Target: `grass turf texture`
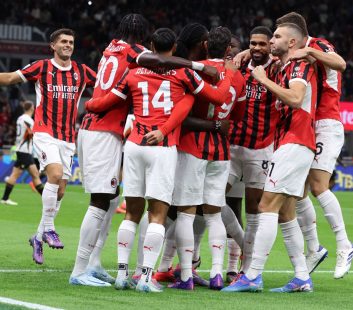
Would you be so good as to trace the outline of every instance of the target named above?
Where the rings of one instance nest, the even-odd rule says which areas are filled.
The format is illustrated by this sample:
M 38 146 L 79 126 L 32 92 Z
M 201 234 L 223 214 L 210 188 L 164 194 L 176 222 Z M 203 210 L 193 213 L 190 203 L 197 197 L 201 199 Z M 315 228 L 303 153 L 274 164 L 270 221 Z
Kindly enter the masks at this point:
M 72 286 L 67 283 L 74 263 L 78 242 L 80 225 L 87 208 L 89 196 L 84 194 L 80 186 L 69 186 L 56 221 L 56 227 L 65 245 L 64 250 L 53 250 L 44 245 L 44 265 L 38 266 L 32 260 L 32 249 L 28 244 L 28 238 L 35 232 L 41 216 L 41 200 L 39 195 L 32 192 L 28 185 L 16 185 L 10 199 L 19 202 L 18 207 L 0 205 L 0 296 L 53 307 L 68 309 L 127 309 L 131 308 L 154 309 L 199 309 L 203 308 L 224 309 L 239 307 L 246 309 L 333 309 L 351 309 L 350 299 L 353 295 L 353 273 L 340 280 L 333 280 L 333 273 L 314 273 L 312 277 L 314 284 L 314 294 L 276 294 L 268 292 L 269 288 L 282 286 L 292 277 L 293 273 L 263 273 L 265 288 L 264 293 L 254 294 L 247 293 L 239 294 L 226 294 L 197 287 L 194 292 L 189 292 L 167 289 L 161 294 L 146 294 L 133 291 L 118 291 L 113 288 L 97 288 Z M 320 208 L 316 206 L 320 241 L 329 251 L 329 258 L 320 266 L 319 270 L 333 270 L 335 265 L 335 239 Z M 104 268 L 116 270 L 116 231 L 124 215 L 114 215 L 112 226 L 102 257 Z M 283 244 L 280 231 L 266 266 L 266 270 L 293 270 Z M 337 193 L 346 221 L 347 232 L 353 239 L 353 204 L 353 193 Z M 201 256 L 202 260 L 201 269 L 210 269 L 211 262 L 206 235 L 203 240 Z M 22 308 L 0 303 L 0 309 L 18 309 Z M 136 250 L 133 250 L 131 262 L 136 262 Z M 4 184 L 0 184 L 0 193 L 4 192 Z M 208 277 L 206 272 L 201 276 Z M 130 270 L 135 266 L 131 263 Z

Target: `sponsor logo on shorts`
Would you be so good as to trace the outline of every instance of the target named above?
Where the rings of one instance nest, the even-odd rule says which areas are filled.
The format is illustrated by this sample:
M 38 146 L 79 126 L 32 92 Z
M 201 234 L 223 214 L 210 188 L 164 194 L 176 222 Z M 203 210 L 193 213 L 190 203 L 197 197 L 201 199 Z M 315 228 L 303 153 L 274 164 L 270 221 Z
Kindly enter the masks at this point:
M 43 161 L 46 161 L 47 160 L 47 156 L 45 152 L 43 151 L 42 150 L 41 157 Z
M 116 188 L 117 186 L 117 179 L 116 178 L 112 178 L 111 181 L 111 186 L 112 188 Z

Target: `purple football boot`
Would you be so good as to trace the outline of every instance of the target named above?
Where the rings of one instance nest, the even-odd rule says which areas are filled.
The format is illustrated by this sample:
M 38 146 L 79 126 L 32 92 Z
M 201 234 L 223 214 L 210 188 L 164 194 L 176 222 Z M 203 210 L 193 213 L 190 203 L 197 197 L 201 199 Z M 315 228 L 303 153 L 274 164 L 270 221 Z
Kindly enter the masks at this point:
M 63 249 L 64 247 L 63 243 L 60 241 L 59 236 L 55 231 L 51 230 L 48 231 L 43 233 L 43 241 L 49 245 L 49 247 L 57 249 Z
M 29 239 L 30 246 L 34 247 L 33 248 L 33 253 L 32 257 L 36 264 L 43 264 L 43 251 L 42 242 L 38 240 L 37 239 L 35 235 Z
M 168 288 L 178 289 L 187 290 L 192 290 L 194 289 L 194 285 L 193 278 L 191 277 L 186 281 L 179 280 L 172 284 L 168 285 Z
M 221 274 L 217 274 L 215 277 L 211 278 L 210 279 L 209 288 L 215 290 L 221 290 L 224 286 L 223 279 Z

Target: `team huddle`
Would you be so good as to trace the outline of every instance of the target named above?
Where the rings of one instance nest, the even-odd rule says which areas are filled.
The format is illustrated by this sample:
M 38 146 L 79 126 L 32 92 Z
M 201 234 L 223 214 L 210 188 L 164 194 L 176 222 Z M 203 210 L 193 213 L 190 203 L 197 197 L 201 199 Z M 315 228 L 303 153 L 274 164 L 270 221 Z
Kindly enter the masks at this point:
M 64 249 L 54 224 L 71 171 L 72 159 L 77 149 L 85 191 L 90 194 L 90 204 L 82 222 L 75 264 L 69 280 L 70 284 L 102 287 L 114 285 L 117 290 L 132 289 L 145 292 L 161 292 L 165 289 L 159 282 L 171 282 L 168 287 L 174 289 L 193 290 L 195 284 L 226 292 L 263 291 L 262 272 L 276 238 L 279 223 L 287 252 L 294 269 L 294 278 L 282 287 L 270 289 L 274 292 L 312 292 L 313 285 L 310 275 L 329 253 L 319 242 L 316 226 L 316 215 L 308 191 L 316 198 L 336 237 L 337 257 L 334 278 L 341 278 L 350 270 L 353 248 L 347 236 L 339 202 L 328 185 L 345 139 L 339 112 L 339 102 L 341 90 L 341 72 L 345 70 L 345 62 L 326 39 L 309 37 L 305 20 L 300 14 L 292 12 L 277 19 L 275 32 L 264 26 L 255 27 L 250 33 L 248 50 L 240 51 L 239 42 L 227 27 L 206 28 L 197 22 L 186 25 L 177 36 L 170 28 L 159 28 L 151 35 L 148 50 L 142 45 L 147 39 L 148 22 L 139 14 L 127 14 L 119 25 L 116 36 L 104 51 L 96 73 L 87 66 L 71 60 L 75 35 L 71 29 L 59 29 L 50 36 L 50 44 L 55 58 L 37 61 L 16 72 L 0 73 L 0 85 L 35 81 L 37 98 L 34 122 L 26 122 L 42 170 L 46 171 L 47 181 L 43 187 L 35 173 L 35 184 L 43 203 L 42 217 L 36 233 L 28 240 L 33 249 L 33 261 L 43 265 L 43 242 L 53 248 Z M 102 266 L 100 257 L 119 198 L 119 185 L 122 178 L 127 211 L 117 233 L 118 270 L 116 279 L 110 276 Z M 28 158 L 33 149 L 20 146 L 17 150 L 17 160 L 13 173 L 7 181 L 2 203 L 13 204 L 9 196 L 19 174 L 33 164 Z M 199 276 L 196 269 L 201 264 L 200 245 L 206 227 L 212 262 L 208 281 Z M 94 87 L 92 99 L 84 103 L 87 112 L 82 121 L 75 146 L 75 125 L 80 97 L 86 86 Z M 139 227 L 138 258 L 134 274 L 129 274 L 130 258 L 138 225 Z M 225 247 L 229 247 L 226 279 L 223 278 Z M 241 203 L 244 195 L 246 226 L 242 228 Z M 173 269 L 173 260 L 177 253 L 179 265 Z M 161 255 L 160 266 L 155 267 Z

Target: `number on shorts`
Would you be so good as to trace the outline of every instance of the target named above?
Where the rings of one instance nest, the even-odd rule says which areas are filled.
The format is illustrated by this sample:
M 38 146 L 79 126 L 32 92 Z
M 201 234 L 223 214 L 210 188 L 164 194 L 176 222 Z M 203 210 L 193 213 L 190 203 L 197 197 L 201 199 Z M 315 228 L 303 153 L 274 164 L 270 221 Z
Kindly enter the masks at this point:
M 263 160 L 262 164 L 262 168 L 263 170 L 267 170 L 268 168 L 268 162 L 270 161 Z
M 151 103 L 154 109 L 155 108 L 163 108 L 165 114 L 169 115 L 174 104 L 175 103 L 171 100 L 170 85 L 170 81 L 169 81 L 164 80 L 161 84 L 159 88 L 153 97 Z M 143 97 L 143 115 L 148 117 L 149 113 L 149 103 L 148 82 L 146 81 L 142 82 L 138 82 L 138 88 L 141 88 Z M 161 102 L 161 97 L 163 97 L 163 99 Z
M 316 151 L 315 155 L 319 155 L 323 152 L 323 148 L 324 144 L 322 142 L 318 142 L 317 144 L 316 142 Z
M 272 163 L 270 164 L 271 166 L 269 174 L 270 178 L 271 177 L 273 169 L 274 169 L 275 163 Z
M 96 79 L 95 88 L 99 85 L 102 90 L 104 90 L 111 89 L 113 85 L 114 80 L 118 67 L 118 60 L 117 58 L 113 56 L 107 57 L 103 56 L 100 61 L 99 68 Z M 104 82 L 104 78 L 106 78 L 109 76 L 108 80 Z

